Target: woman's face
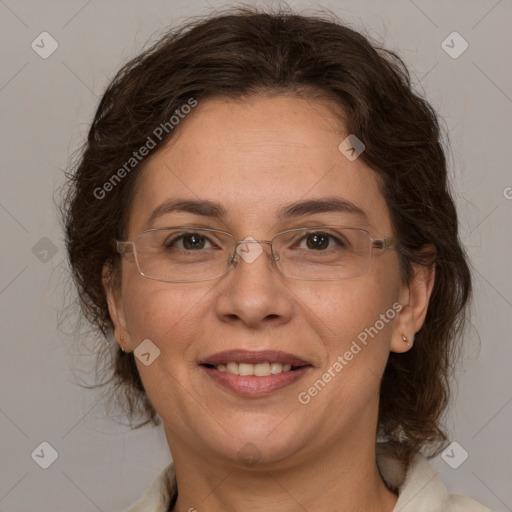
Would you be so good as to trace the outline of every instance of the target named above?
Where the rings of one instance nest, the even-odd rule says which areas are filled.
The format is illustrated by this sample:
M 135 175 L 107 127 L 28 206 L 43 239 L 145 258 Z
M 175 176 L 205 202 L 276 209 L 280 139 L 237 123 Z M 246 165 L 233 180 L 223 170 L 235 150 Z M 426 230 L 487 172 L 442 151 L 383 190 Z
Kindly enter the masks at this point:
M 224 276 L 208 281 L 188 283 L 159 282 L 141 276 L 132 258 L 123 257 L 121 293 L 108 296 L 117 339 L 123 334 L 125 350 L 133 350 L 144 340 L 150 340 L 161 352 L 148 366 L 135 358 L 146 392 L 162 419 L 173 454 L 182 449 L 203 459 L 236 462 L 257 458 L 261 462 L 292 463 L 337 443 L 374 437 L 377 418 L 379 386 L 390 350 L 398 352 L 408 350 L 401 334 L 412 335 L 423 323 L 408 306 L 411 290 L 400 283 L 397 252 L 375 250 L 369 269 L 362 275 L 344 280 L 316 281 L 284 278 L 270 261 L 268 244 L 261 244 L 263 251 L 252 263 L 241 258 Z M 332 104 L 289 96 L 256 96 L 242 100 L 212 99 L 200 102 L 179 127 L 170 144 L 150 157 L 141 177 L 129 219 L 128 240 L 145 229 L 179 225 L 214 228 L 230 232 L 238 239 L 270 240 L 277 232 L 292 228 L 325 225 L 341 225 L 367 229 L 375 240 L 393 235 L 389 213 L 373 171 L 358 158 L 352 161 L 337 147 L 347 137 Z M 246 394 L 220 384 L 200 362 L 224 350 L 289 352 L 309 365 L 298 378 L 277 390 Z M 353 203 L 365 214 L 336 210 L 306 214 L 277 222 L 277 211 L 292 203 L 334 197 Z M 221 219 L 184 211 L 168 211 L 147 222 L 154 210 L 168 200 L 218 201 L 227 212 Z M 283 374 L 264 379 L 283 379 Z

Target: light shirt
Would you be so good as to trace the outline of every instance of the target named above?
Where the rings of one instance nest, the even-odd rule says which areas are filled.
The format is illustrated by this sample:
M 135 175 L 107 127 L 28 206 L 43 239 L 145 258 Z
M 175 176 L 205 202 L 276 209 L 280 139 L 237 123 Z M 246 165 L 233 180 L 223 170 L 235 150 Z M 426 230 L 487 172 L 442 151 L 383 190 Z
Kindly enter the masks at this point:
M 491 510 L 469 497 L 448 493 L 437 474 L 430 465 L 424 456 L 419 453 L 415 454 L 406 472 L 403 467 L 390 451 L 386 443 L 376 443 L 376 461 L 381 475 L 387 486 L 398 494 L 398 500 L 392 512 L 492 512 Z M 171 462 L 153 482 L 140 501 L 129 508 L 126 512 L 168 512 L 170 503 L 175 497 L 177 490 L 177 485 L 174 466 Z

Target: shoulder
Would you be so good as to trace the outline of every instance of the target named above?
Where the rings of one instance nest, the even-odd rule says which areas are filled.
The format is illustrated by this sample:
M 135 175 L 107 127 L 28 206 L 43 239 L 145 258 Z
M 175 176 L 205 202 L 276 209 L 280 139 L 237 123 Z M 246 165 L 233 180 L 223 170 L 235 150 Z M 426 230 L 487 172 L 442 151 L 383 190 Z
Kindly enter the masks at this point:
M 394 511 L 407 512 L 493 512 L 470 497 L 448 493 L 440 478 L 422 454 L 415 453 L 407 471 L 393 455 L 391 450 L 387 443 L 377 443 L 377 463 L 383 479 L 389 487 L 397 492 L 398 498 Z

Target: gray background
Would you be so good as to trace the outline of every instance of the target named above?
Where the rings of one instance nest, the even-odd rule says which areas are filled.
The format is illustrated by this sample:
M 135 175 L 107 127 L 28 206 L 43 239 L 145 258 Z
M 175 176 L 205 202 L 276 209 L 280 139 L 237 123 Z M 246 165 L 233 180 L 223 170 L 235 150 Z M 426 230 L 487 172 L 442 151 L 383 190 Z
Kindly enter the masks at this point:
M 0 510 L 6 512 L 29 511 L 122 511 L 138 499 L 171 457 L 161 428 L 144 428 L 136 432 L 105 419 L 100 393 L 81 388 L 76 381 L 92 382 L 92 363 L 85 350 L 85 338 L 66 334 L 61 312 L 69 297 L 62 233 L 56 218 L 54 200 L 72 153 L 86 135 L 94 110 L 105 87 L 121 64 L 137 54 L 147 42 L 188 16 L 201 14 L 227 3 L 192 1 L 28 1 L 0 0 L 0 29 L 2 64 L 0 72 L 1 154 L 0 220 L 1 232 L 0 303 L 2 333 L 0 370 Z M 356 27 L 363 27 L 386 47 L 398 50 L 411 69 L 414 83 L 441 113 L 452 142 L 451 173 L 460 214 L 462 236 L 474 265 L 475 297 L 471 327 L 460 375 L 456 402 L 447 417 L 451 441 L 457 441 L 469 454 L 468 460 L 454 470 L 439 456 L 432 463 L 451 492 L 469 494 L 497 511 L 512 511 L 511 462 L 512 403 L 510 331 L 512 308 L 512 273 L 510 268 L 512 205 L 512 174 L 510 168 L 512 74 L 510 68 L 512 5 L 510 0 L 452 1 L 400 0 L 309 3 L 296 0 L 290 4 L 296 9 L 328 7 Z M 60 46 L 51 56 L 44 60 L 30 46 L 42 31 L 48 31 Z M 470 44 L 467 50 L 455 60 L 446 53 L 440 43 L 455 30 Z M 30 455 L 45 440 L 58 452 L 58 459 L 47 469 L 42 469 Z M 450 458 L 457 459 L 461 452 L 455 449 Z

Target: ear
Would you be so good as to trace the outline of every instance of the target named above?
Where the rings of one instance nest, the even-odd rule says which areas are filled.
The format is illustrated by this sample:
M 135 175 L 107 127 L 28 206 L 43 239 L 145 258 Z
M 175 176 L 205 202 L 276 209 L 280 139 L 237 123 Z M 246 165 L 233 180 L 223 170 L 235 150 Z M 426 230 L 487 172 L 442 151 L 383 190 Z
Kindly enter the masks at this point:
M 103 267 L 102 274 L 102 282 L 106 297 L 110 316 L 114 329 L 114 336 L 119 346 L 126 352 L 131 352 L 131 340 L 127 329 L 122 297 L 120 280 L 116 279 L 115 269 L 113 270 L 110 262 L 106 262 Z
M 403 285 L 400 295 L 399 303 L 403 306 L 398 315 L 394 325 L 392 339 L 390 348 L 392 352 L 401 353 L 408 351 L 413 346 L 414 336 L 421 328 L 424 324 L 435 279 L 435 265 L 433 262 L 427 266 L 414 265 L 414 273 L 413 277 L 409 284 Z M 432 244 L 428 244 L 424 249 L 435 254 L 435 249 Z M 405 336 L 407 340 L 402 339 Z

